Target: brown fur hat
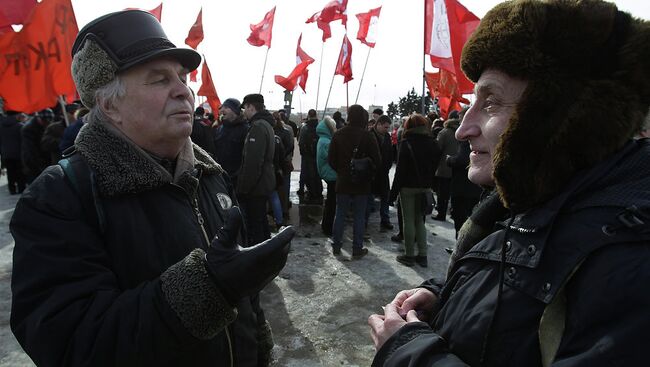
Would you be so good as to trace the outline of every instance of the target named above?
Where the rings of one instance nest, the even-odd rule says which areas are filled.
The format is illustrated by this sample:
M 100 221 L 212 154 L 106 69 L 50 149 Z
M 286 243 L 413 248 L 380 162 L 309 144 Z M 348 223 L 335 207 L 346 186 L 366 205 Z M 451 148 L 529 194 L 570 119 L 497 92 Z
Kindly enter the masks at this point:
M 515 0 L 499 4 L 487 13 L 463 49 L 461 67 L 470 80 L 476 82 L 486 69 L 495 69 L 528 81 L 528 85 L 497 147 L 494 158 L 494 175 L 497 189 L 505 206 L 519 212 L 541 203 L 556 195 L 578 170 L 589 168 L 622 147 L 638 130 L 650 103 L 650 24 L 618 10 L 614 4 L 598 0 Z

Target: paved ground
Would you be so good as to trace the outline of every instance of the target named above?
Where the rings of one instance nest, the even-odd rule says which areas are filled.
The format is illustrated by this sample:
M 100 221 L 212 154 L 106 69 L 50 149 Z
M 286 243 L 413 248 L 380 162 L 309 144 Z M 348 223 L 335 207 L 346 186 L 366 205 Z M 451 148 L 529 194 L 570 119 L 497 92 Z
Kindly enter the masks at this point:
M 369 226 L 370 240 L 365 243 L 371 252 L 361 260 L 351 262 L 351 223 L 348 223 L 342 256 L 334 257 L 327 238 L 319 232 L 320 207 L 298 205 L 298 199 L 293 193 L 290 223 L 297 226 L 298 236 L 294 241 L 287 265 L 278 278 L 263 291 L 262 301 L 275 334 L 274 360 L 276 366 L 369 366 L 374 354 L 366 321 L 369 315 L 380 311 L 381 306 L 389 302 L 397 291 L 417 285 L 424 279 L 444 274 L 448 257 L 443 249 L 453 243 L 453 225 L 449 222 L 438 222 L 427 218 L 429 268 L 408 268 L 397 263 L 398 245 L 390 241 L 390 232 L 380 233 L 378 214 L 372 214 Z M 14 338 L 9 328 L 11 261 L 13 242 L 8 226 L 18 196 L 9 196 L 4 175 L 0 180 L 0 366 L 34 366 Z M 294 172 L 292 179 L 292 192 L 297 188 L 298 172 Z M 393 222 L 397 222 L 395 208 L 390 211 Z

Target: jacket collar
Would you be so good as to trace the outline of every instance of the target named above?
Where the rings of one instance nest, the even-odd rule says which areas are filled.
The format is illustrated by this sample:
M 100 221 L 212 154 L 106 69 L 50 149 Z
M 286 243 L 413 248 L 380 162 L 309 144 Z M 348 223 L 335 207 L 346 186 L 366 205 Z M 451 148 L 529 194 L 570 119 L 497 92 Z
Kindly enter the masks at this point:
M 92 121 L 83 125 L 75 142 L 76 150 L 85 160 L 94 173 L 96 183 L 101 197 L 113 197 L 128 194 L 132 194 L 154 189 L 173 182 L 177 182 L 185 174 L 192 174 L 195 169 L 200 171 L 204 174 L 211 174 L 223 172 L 222 168 L 203 150 L 188 139 L 177 159 L 176 170 L 174 177 L 167 171 L 147 153 L 133 143 L 120 132 L 108 123 Z

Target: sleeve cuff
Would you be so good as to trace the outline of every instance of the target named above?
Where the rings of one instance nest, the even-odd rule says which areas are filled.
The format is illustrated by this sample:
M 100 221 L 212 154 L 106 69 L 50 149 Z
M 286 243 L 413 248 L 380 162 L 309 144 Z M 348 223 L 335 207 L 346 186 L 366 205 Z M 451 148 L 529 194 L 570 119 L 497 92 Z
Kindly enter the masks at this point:
M 180 319 L 183 326 L 195 337 L 202 340 L 211 339 L 228 325 L 234 321 L 237 315 L 237 310 L 231 307 L 210 279 L 203 263 L 205 255 L 204 251 L 200 249 L 195 249 L 181 261 L 173 265 L 161 275 L 161 285 L 164 296 L 172 309 Z

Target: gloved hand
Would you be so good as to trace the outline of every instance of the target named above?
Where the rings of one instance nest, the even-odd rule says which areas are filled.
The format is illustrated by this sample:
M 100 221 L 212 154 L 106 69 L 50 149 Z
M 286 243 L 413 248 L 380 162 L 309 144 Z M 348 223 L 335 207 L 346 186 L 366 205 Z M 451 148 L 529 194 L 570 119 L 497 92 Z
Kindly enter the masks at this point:
M 295 234 L 295 230 L 290 226 L 285 228 L 272 238 L 251 247 L 243 248 L 236 242 L 242 223 L 242 216 L 238 207 L 233 207 L 228 211 L 226 220 L 223 227 L 219 229 L 206 254 L 206 265 L 208 272 L 218 288 L 230 304 L 234 305 L 242 298 L 254 295 L 264 288 L 269 282 L 275 278 L 285 265 L 289 251 L 291 241 Z

